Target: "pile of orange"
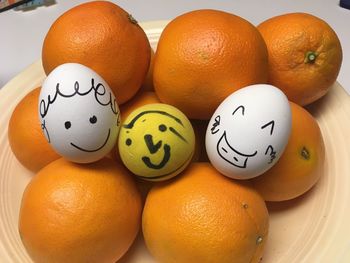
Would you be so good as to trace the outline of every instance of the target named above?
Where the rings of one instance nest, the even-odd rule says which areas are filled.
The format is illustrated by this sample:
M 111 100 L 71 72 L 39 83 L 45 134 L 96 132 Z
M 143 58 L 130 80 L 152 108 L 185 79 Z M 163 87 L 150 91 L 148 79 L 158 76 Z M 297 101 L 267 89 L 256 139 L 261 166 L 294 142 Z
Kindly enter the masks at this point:
M 123 119 L 133 110 L 148 103 L 163 102 L 177 107 L 191 119 L 196 135 L 196 150 L 191 164 L 177 177 L 163 182 L 149 183 L 138 180 L 121 163 L 116 151 L 107 158 L 91 164 L 75 164 L 62 159 L 52 150 L 42 134 L 37 112 L 39 88 L 24 97 L 12 114 L 8 131 L 11 149 L 21 164 L 36 173 L 23 195 L 19 221 L 19 231 L 24 245 L 35 262 L 115 262 L 126 253 L 140 229 L 150 253 L 160 262 L 260 262 L 268 239 L 269 219 L 265 201 L 282 201 L 300 196 L 314 186 L 322 175 L 325 151 L 321 130 L 312 115 L 301 106 L 311 103 L 325 95 L 337 78 L 342 59 L 340 42 L 335 33 L 327 23 L 312 15 L 300 13 L 287 14 L 269 19 L 256 27 L 241 17 L 217 10 L 198 10 L 181 15 L 170 22 L 161 34 L 156 52 L 151 49 L 145 33 L 132 16 L 112 2 L 95 1 L 80 5 L 66 12 L 55 21 L 46 35 L 42 51 L 43 66 L 47 75 L 57 66 L 66 62 L 77 62 L 92 68 L 108 82 L 116 96 Z M 263 175 L 248 181 L 239 181 L 222 176 L 209 162 L 205 151 L 204 140 L 207 123 L 215 109 L 229 95 L 240 88 L 257 83 L 270 83 L 285 92 L 291 102 L 292 117 L 292 131 L 287 147 L 277 164 Z

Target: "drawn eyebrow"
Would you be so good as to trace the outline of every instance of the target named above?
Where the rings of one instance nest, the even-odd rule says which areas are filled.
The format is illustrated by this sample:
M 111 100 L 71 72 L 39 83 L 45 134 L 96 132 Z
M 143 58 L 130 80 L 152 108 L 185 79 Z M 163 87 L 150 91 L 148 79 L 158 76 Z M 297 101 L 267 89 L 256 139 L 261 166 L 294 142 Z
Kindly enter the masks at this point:
M 267 127 L 271 125 L 270 135 L 272 135 L 274 127 L 275 122 L 274 121 L 274 120 L 271 121 L 262 126 L 261 125 L 261 129 L 265 129 Z
M 169 113 L 164 111 L 158 110 L 147 110 L 149 111 L 144 111 L 135 116 L 128 124 L 124 124 L 123 127 L 129 129 L 133 128 L 134 125 L 136 121 L 144 115 L 152 113 L 156 113 L 158 114 L 167 116 L 173 119 L 177 122 L 182 126 L 184 126 L 184 125 L 180 119 Z
M 187 143 L 188 143 L 186 139 L 177 131 L 172 127 L 170 127 L 169 130 L 182 140 Z
M 242 115 L 244 116 L 245 109 L 243 105 L 238 106 L 233 112 L 232 115 L 234 115 L 235 114 L 237 110 L 241 109 L 242 111 Z

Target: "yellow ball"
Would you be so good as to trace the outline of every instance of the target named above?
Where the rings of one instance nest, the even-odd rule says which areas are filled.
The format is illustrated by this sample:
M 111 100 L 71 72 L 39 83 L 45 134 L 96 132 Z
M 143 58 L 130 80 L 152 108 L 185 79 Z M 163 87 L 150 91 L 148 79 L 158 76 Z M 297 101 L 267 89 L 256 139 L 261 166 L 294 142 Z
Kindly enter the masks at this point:
M 157 103 L 155 104 L 149 104 L 136 109 L 126 118 L 120 130 L 118 142 L 118 146 L 121 159 L 126 167 L 133 173 L 141 178 L 146 180 L 159 181 L 168 179 L 178 174 L 185 169 L 190 162 L 194 152 L 195 140 L 194 132 L 191 124 L 187 117 L 179 110 L 172 106 L 165 104 Z

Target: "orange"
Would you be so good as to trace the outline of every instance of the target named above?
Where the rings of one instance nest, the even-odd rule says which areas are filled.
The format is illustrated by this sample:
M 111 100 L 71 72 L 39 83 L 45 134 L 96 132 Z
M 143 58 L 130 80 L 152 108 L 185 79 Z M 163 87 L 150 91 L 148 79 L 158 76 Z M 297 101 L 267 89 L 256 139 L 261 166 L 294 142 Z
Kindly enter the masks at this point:
M 153 82 L 153 77 L 154 59 L 154 51 L 152 48 L 151 50 L 150 65 L 145 79 L 140 89 L 140 90 L 145 91 L 154 91 Z
M 23 166 L 32 171 L 36 172 L 46 165 L 60 157 L 51 147 L 47 141 L 42 131 L 40 124 L 38 110 L 38 105 L 40 90 L 40 86 L 27 94 L 16 106 L 10 118 L 8 129 L 8 138 L 11 149 L 17 159 Z
M 129 101 L 125 104 L 120 107 L 121 116 L 122 120 L 125 120 L 131 112 L 142 106 L 149 104 L 156 103 L 160 103 L 160 101 L 154 91 L 141 91 Z
M 315 185 L 323 173 L 323 167 L 325 159 L 325 149 L 322 134 L 317 122 L 309 112 L 295 103 L 291 103 L 292 119 L 292 126 L 290 138 L 284 152 L 276 164 L 272 168 L 262 175 L 251 180 L 254 186 L 258 190 L 265 200 L 270 201 L 282 201 L 292 199 L 301 195 L 308 191 L 311 187 Z
M 306 105 L 316 100 L 325 95 L 337 78 L 341 66 L 342 58 L 342 50 L 340 42 L 334 30 L 323 20 L 312 15 L 304 13 L 291 13 L 268 19 L 259 25 L 258 29 L 262 35 L 267 45 L 269 56 L 269 83 L 278 87 L 284 91 L 290 100 L 301 105 Z
M 264 201 L 258 193 L 246 183 L 232 180 L 220 174 L 208 163 L 193 163 L 182 175 L 170 180 L 156 185 L 148 194 L 142 215 L 142 228 L 145 242 L 149 250 L 158 262 L 166 263 L 171 262 L 191 263 L 196 262 L 244 263 L 248 262 L 255 263 L 260 262 L 267 239 L 269 219 L 267 209 Z
M 134 18 L 124 10 L 118 6 L 110 2 L 104 1 L 94 1 L 79 5 L 69 10 L 59 17 L 51 26 L 44 40 L 42 51 L 42 61 L 45 72 L 48 74 L 56 67 L 61 64 L 69 62 L 74 62 L 82 64 L 91 68 L 104 78 L 115 94 L 118 103 L 121 104 L 125 102 L 135 95 L 144 80 L 148 70 L 151 52 L 149 42 L 145 33 Z
M 258 30 L 250 23 L 242 18 L 226 12 L 215 10 L 196 10 L 177 17 L 166 26 L 160 37 L 154 60 L 153 80 L 156 93 L 162 102 L 173 105 L 185 113 L 189 118 L 208 120 L 220 103 L 230 94 L 238 89 L 251 84 L 267 82 L 267 73 L 268 59 L 266 46 Z
M 137 235 L 141 221 L 141 197 L 130 174 L 127 170 L 110 159 L 106 158 L 91 164 L 77 164 L 66 161 L 62 158 L 55 161 L 44 168 L 34 177 L 25 190 L 22 200 L 19 219 L 19 232 L 24 245 L 34 262 L 68 262 L 73 263 L 84 262 L 116 262 L 128 249 Z

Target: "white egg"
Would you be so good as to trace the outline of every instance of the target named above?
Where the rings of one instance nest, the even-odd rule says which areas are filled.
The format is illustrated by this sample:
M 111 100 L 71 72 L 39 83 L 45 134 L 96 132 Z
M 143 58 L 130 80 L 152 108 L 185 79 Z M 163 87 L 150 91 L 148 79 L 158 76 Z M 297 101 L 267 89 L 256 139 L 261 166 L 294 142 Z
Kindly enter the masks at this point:
M 56 152 L 70 161 L 81 163 L 88 163 L 96 161 L 100 159 L 110 152 L 115 145 L 120 125 L 120 113 L 115 97 L 107 83 L 95 72 L 89 68 L 83 65 L 75 63 L 67 63 L 59 66 L 52 71 L 47 77 L 43 83 L 39 98 L 39 115 L 42 129 L 46 138 Z
M 208 125 L 206 133 L 206 150 L 210 161 L 217 170 L 226 176 L 237 179 L 248 179 L 258 176 L 266 171 L 274 165 L 280 157 L 284 150 L 289 138 L 291 129 L 291 111 L 289 101 L 283 92 L 277 88 L 273 86 L 265 84 L 256 84 L 241 89 L 233 93 L 224 100 L 215 111 Z

